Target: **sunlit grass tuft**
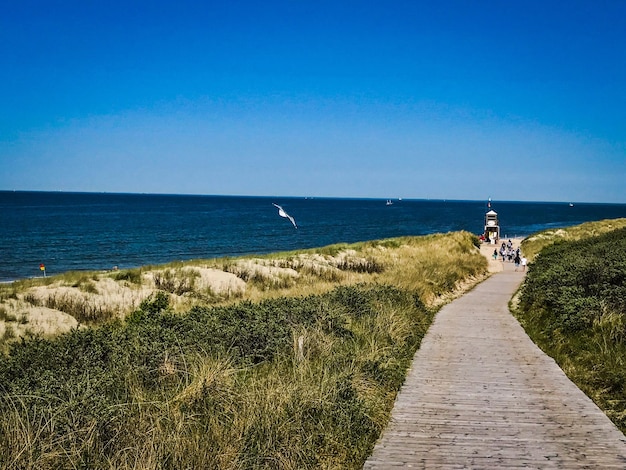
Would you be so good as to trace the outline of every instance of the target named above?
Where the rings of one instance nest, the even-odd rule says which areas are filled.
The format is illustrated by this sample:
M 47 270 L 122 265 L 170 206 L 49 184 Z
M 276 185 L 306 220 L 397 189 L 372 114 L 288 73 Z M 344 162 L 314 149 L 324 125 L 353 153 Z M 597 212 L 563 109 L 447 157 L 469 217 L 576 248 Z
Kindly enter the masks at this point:
M 600 221 L 587 222 L 582 224 L 564 228 L 543 230 L 532 235 L 523 240 L 521 247 L 523 252 L 529 260 L 533 260 L 542 249 L 547 246 L 565 241 L 573 241 L 599 235 L 621 228 L 626 227 L 626 218 L 619 218 L 617 219 L 608 219 Z

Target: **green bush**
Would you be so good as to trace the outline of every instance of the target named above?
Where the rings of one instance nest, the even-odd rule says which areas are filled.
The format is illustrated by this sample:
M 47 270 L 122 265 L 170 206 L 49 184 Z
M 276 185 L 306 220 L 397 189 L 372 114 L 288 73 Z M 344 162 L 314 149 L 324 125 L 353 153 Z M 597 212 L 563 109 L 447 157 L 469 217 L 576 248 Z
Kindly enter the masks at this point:
M 126 318 L 97 327 L 73 330 L 54 339 L 33 338 L 12 344 L 0 368 L 0 468 L 131 468 L 140 459 L 149 468 L 360 468 L 388 419 L 395 393 L 403 382 L 406 370 L 433 316 L 414 294 L 385 286 L 359 285 L 301 298 L 282 298 L 217 307 L 196 307 L 184 314 L 174 313 L 169 306 L 169 295 L 162 291 L 143 302 L 138 310 Z
M 528 273 L 520 300 L 524 310 L 540 310 L 545 312 L 544 319 L 547 327 L 574 331 L 588 329 L 606 310 L 621 312 L 626 311 L 626 229 L 621 229 L 601 236 L 572 242 L 562 242 L 546 247 L 529 267 Z
M 193 292 L 196 278 L 199 277 L 199 273 L 194 270 L 168 270 L 162 271 L 158 271 L 154 273 L 154 281 L 156 288 L 178 295 L 182 295 L 189 292 Z
M 92 324 L 101 323 L 112 318 L 116 315 L 115 311 L 109 308 L 105 304 L 95 302 L 86 297 L 55 293 L 50 295 L 41 302 L 34 300 L 32 295 L 29 299 L 29 302 L 34 305 L 41 303 L 46 307 L 64 312 L 74 317 L 77 321 L 87 324 Z
M 575 383 L 593 399 L 622 430 L 626 432 L 626 373 L 623 365 L 626 361 L 626 229 L 621 229 L 598 236 L 574 241 L 562 241 L 545 247 L 530 265 L 524 284 L 521 290 L 516 314 L 532 339 L 557 361 Z
M 117 281 L 127 281 L 134 284 L 141 285 L 142 281 L 141 274 L 141 269 L 133 269 L 131 270 L 126 270 L 118 272 L 113 275 L 113 279 Z

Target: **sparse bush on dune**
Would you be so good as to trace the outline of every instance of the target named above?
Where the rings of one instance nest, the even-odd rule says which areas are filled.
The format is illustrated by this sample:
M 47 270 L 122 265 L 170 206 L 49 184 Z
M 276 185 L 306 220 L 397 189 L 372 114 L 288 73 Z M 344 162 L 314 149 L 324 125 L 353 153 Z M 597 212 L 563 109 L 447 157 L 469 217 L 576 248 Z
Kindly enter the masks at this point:
M 383 265 L 371 257 L 367 258 L 361 258 L 346 256 L 339 258 L 337 265 L 337 268 L 343 271 L 349 271 L 359 273 L 365 273 L 369 274 L 376 273 L 380 273 L 384 271 Z
M 127 270 L 117 272 L 112 276 L 114 280 L 119 281 L 127 281 L 133 284 L 141 285 L 142 279 L 142 273 L 141 269 L 133 269 Z
M 175 270 L 154 271 L 153 276 L 154 283 L 157 289 L 166 291 L 179 296 L 194 291 L 195 279 L 201 276 L 196 270 L 187 270 L 179 269 L 174 271 Z
M 39 306 L 43 304 L 43 301 L 32 292 L 27 292 L 22 296 L 24 301 L 29 304 L 35 306 Z
M 117 312 L 109 309 L 106 305 L 90 301 L 90 299 L 82 296 L 78 296 L 58 294 L 51 294 L 48 298 L 44 300 L 44 306 L 51 309 L 67 313 L 76 318 L 79 323 L 90 324 L 100 323 L 104 321 L 108 321 L 116 316 Z
M 314 279 L 311 281 L 313 282 L 319 281 L 333 283 L 338 283 L 344 279 L 344 275 L 339 269 L 329 266 L 311 263 L 311 264 L 302 266 L 299 271 L 303 276 Z

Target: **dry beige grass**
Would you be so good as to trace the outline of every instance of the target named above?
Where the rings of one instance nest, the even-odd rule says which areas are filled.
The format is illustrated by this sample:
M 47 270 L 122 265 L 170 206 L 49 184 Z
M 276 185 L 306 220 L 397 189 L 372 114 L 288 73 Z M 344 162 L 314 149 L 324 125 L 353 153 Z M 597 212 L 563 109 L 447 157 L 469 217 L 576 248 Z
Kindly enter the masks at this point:
M 101 277 L 91 283 L 93 287 L 86 292 L 79 287 L 67 286 L 60 282 L 45 286 L 34 287 L 26 292 L 31 295 L 30 299 L 38 301 L 44 305 L 53 296 L 75 301 L 84 301 L 103 305 L 107 305 L 109 311 L 119 315 L 123 315 L 129 311 L 139 306 L 140 303 L 152 293 L 152 289 L 145 286 L 136 286 L 125 283 L 117 282 L 108 277 Z
M 339 286 L 371 281 L 418 291 L 427 305 L 433 306 L 446 302 L 458 292 L 468 289 L 487 275 L 487 265 L 475 257 L 481 252 L 472 245 L 472 236 L 465 232 L 419 237 L 408 237 L 276 254 L 265 257 L 211 260 L 135 270 L 134 276 L 126 276 L 122 273 L 74 273 L 25 284 L 22 288 L 12 287 L 12 293 L 8 295 L 9 286 L 0 292 L 0 328 L 11 328 L 14 337 L 30 334 L 54 335 L 86 323 L 97 323 L 104 320 L 125 317 L 160 288 L 170 292 L 171 304 L 176 310 L 183 311 L 193 305 L 222 304 L 246 299 L 254 301 L 272 297 L 319 294 Z M 474 277 L 460 279 L 453 266 L 476 264 Z M 446 270 L 445 281 L 436 283 L 431 279 L 442 279 L 442 270 Z
M 609 219 L 598 221 L 588 222 L 578 225 L 564 228 L 544 230 L 533 235 L 525 239 L 522 245 L 525 254 L 532 261 L 539 252 L 546 246 L 562 241 L 571 241 L 600 235 L 615 230 L 626 227 L 626 218 L 619 218 L 615 219 Z

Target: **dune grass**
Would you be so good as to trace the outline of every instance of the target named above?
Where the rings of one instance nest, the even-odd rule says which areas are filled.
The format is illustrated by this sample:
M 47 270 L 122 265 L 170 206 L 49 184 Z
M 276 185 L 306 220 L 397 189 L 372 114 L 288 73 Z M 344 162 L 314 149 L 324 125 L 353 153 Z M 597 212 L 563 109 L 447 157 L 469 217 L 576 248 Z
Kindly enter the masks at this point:
M 559 242 L 546 245 L 530 265 L 525 282 L 513 305 L 513 311 L 531 338 L 548 354 L 555 359 L 563 370 L 613 421 L 622 431 L 626 433 L 626 227 L 607 232 L 608 227 L 621 226 L 625 219 L 620 219 L 619 223 L 612 221 L 585 224 L 567 229 L 565 234 L 557 235 Z
M 486 261 L 475 246 L 476 238 L 466 232 L 336 246 L 262 257 L 251 267 L 243 259 L 206 261 L 196 266 L 233 269 L 239 263 L 260 275 L 258 279 L 247 284 L 241 298 L 208 302 L 188 291 L 181 295 L 156 289 L 131 313 L 49 338 L 37 336 L 22 342 L 11 342 L 0 366 L 0 468 L 46 469 L 67 468 L 204 468 L 253 469 L 361 468 L 386 422 L 406 370 L 442 299 L 459 294 L 458 287 L 472 278 L 476 282 L 486 274 Z M 153 268 L 142 268 L 141 274 L 107 273 L 117 283 L 145 282 Z M 277 285 L 269 277 L 293 271 L 290 285 Z M 153 270 L 175 274 L 186 266 L 166 266 Z M 193 276 L 195 290 L 201 278 Z M 15 298 L 24 295 L 16 288 Z M 42 288 L 28 283 L 27 288 Z
M 564 228 L 543 230 L 532 235 L 523 240 L 522 245 L 522 251 L 529 260 L 533 260 L 541 251 L 545 247 L 557 243 L 568 241 L 573 241 L 603 234 L 621 228 L 626 227 L 626 218 L 620 218 L 616 219 L 608 219 L 600 221 L 587 222 L 582 224 Z
M 221 305 L 246 299 L 257 301 L 270 297 L 315 294 L 322 293 L 339 285 L 349 285 L 362 282 L 379 282 L 417 290 L 427 304 L 441 301 L 460 279 L 484 276 L 484 266 L 474 247 L 474 237 L 466 232 L 420 237 L 406 237 L 350 244 L 338 244 L 315 249 L 277 253 L 263 256 L 189 261 L 110 272 L 71 272 L 46 278 L 30 279 L 0 286 L 0 309 L 4 309 L 9 315 L 30 317 L 32 311 L 41 312 L 42 308 L 72 316 L 81 325 L 95 325 L 125 316 L 138 307 L 141 302 L 157 291 L 166 291 L 171 295 L 172 309 L 183 312 L 196 305 Z M 50 321 L 44 328 L 32 321 L 32 329 L 35 334 L 56 334 Z M 56 333 L 67 331 L 68 322 L 62 322 Z M 21 329 L 17 329 L 15 339 L 19 338 Z

